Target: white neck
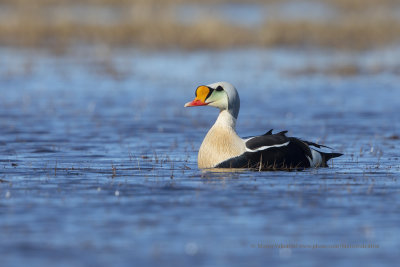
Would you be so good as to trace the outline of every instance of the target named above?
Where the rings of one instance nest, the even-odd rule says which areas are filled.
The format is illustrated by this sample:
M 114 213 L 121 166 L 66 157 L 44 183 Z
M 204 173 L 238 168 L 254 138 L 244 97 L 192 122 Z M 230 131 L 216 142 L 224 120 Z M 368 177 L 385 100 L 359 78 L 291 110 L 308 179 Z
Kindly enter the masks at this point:
M 215 166 L 219 163 L 225 160 L 239 155 L 245 152 L 245 148 L 244 141 L 239 137 L 235 131 L 236 120 L 228 110 L 222 110 L 219 115 L 216 121 L 205 137 L 201 146 L 199 150 L 198 159 L 198 166 L 201 168 L 210 168 Z
M 235 130 L 236 124 L 236 118 L 234 118 L 231 114 L 231 113 L 226 110 L 221 110 L 217 119 L 213 126 L 213 128 L 216 127 L 224 127 L 222 128 L 228 127 L 233 129 L 234 130 Z

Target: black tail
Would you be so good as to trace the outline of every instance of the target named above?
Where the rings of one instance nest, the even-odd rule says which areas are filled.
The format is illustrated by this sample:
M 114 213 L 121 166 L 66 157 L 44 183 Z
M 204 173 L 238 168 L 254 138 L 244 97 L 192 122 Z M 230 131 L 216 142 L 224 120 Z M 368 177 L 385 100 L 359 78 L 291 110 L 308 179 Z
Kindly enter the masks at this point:
M 342 153 L 328 153 L 320 152 L 322 156 L 323 160 L 323 167 L 328 167 L 327 161 L 328 161 L 333 158 L 339 157 L 343 155 Z

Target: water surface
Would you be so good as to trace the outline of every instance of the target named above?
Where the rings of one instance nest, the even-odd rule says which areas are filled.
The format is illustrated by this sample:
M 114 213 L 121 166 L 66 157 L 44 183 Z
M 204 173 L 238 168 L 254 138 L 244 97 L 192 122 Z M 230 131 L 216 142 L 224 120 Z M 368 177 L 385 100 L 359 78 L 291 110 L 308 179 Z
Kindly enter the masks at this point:
M 393 264 L 398 261 L 399 231 L 399 122 L 398 117 L 399 79 L 393 55 L 399 55 L 396 49 L 345 54 L 329 51 L 264 50 L 238 50 L 222 52 L 170 52 L 110 51 L 100 48 L 79 50 L 62 56 L 3 48 L 0 52 L 0 252 L 3 266 L 35 266 L 129 265 L 166 264 L 175 266 L 200 265 L 250 265 L 266 261 L 271 264 L 295 262 L 308 267 L 310 263 L 354 266 L 356 262 L 368 265 L 380 263 Z M 330 168 L 308 170 L 297 172 L 201 172 L 196 165 L 197 150 L 205 134 L 217 116 L 217 110 L 208 107 L 184 109 L 183 104 L 192 99 L 196 86 L 222 80 L 230 81 L 237 86 L 242 100 L 237 132 L 242 136 L 261 134 L 270 129 L 289 130 L 290 135 L 327 144 L 346 155 L 333 161 Z M 293 75 L 293 71 L 312 65 L 320 68 L 344 63 L 356 65 L 360 73 L 348 76 L 323 73 Z M 318 245 L 375 245 L 377 248 L 311 248 Z M 372 66 L 380 66 L 382 71 L 371 74 Z M 293 245 L 287 249 L 275 245 Z

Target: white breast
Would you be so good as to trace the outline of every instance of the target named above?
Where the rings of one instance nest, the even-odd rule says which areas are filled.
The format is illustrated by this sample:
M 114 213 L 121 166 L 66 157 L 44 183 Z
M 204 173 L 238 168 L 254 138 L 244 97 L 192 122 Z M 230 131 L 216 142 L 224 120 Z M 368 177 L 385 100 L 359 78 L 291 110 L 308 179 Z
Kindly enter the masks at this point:
M 226 111 L 222 111 L 219 116 L 216 122 L 213 126 L 209 131 L 203 141 L 198 154 L 198 168 L 210 168 L 214 167 L 218 164 L 228 159 L 238 156 L 242 154 L 246 151 L 245 142 L 236 133 L 234 128 L 236 120 Z

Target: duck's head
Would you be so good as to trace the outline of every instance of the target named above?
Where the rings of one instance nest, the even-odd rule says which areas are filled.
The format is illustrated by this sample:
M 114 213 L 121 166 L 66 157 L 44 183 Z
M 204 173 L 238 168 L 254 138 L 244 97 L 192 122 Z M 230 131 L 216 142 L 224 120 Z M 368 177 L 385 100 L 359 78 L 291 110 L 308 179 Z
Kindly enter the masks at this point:
M 240 106 L 240 101 L 239 96 L 234 86 L 227 82 L 219 82 L 208 85 L 203 85 L 196 88 L 195 95 L 196 96 L 194 100 L 185 104 L 185 107 L 202 106 L 206 105 L 216 107 L 220 109 L 221 111 L 226 110 L 234 117 L 237 118 L 239 112 Z

